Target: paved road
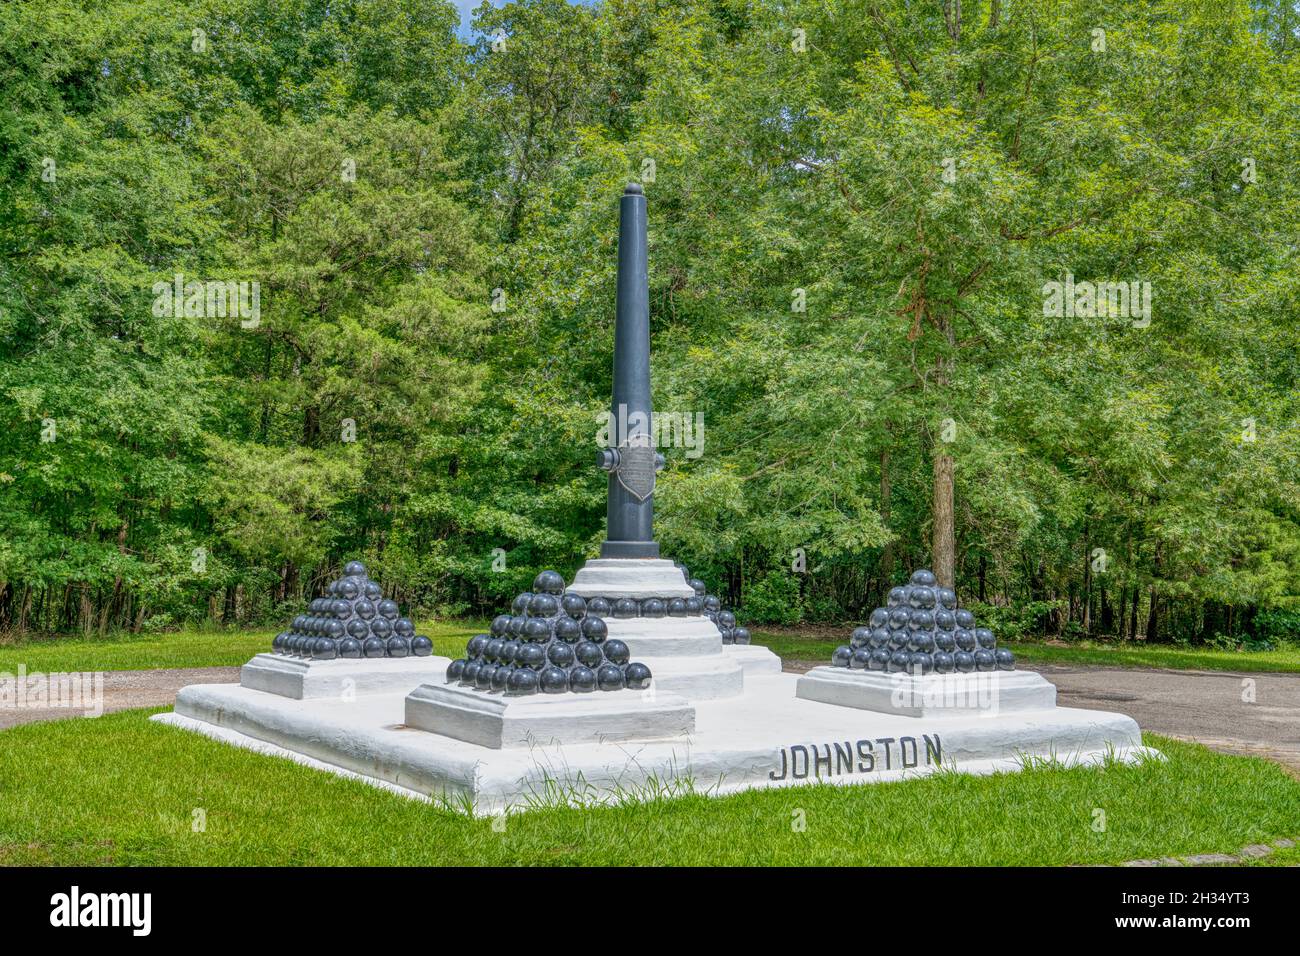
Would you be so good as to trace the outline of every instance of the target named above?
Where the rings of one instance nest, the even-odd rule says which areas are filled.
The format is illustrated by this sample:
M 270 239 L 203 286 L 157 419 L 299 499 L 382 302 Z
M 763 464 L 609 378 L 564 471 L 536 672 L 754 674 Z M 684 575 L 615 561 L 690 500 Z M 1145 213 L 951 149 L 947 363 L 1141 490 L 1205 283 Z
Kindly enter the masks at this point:
M 1035 664 L 1033 668 L 1057 685 L 1060 705 L 1121 712 L 1135 718 L 1143 729 L 1207 745 L 1227 752 L 1259 755 L 1274 759 L 1300 775 L 1300 674 L 1255 674 L 1236 672 L 1148 670 L 1071 665 Z M 237 683 L 239 667 L 107 672 L 104 676 L 103 711 L 170 705 L 180 687 L 193 683 Z M 56 708 L 14 708 L 0 706 L 0 728 L 36 721 L 82 716 L 82 711 Z M 801 672 L 816 664 L 811 662 L 787 661 L 786 670 Z
M 104 672 L 102 689 L 102 708 L 105 713 L 127 709 L 172 705 L 178 690 L 185 685 L 197 683 L 236 683 L 239 679 L 239 667 L 214 667 Z M 0 729 L 30 722 L 86 716 L 86 703 L 93 699 L 94 684 L 86 684 L 86 694 L 74 697 L 71 691 L 65 692 L 63 700 L 79 702 L 77 707 L 0 706 Z M 56 697 L 58 690 L 46 694 Z
M 1160 670 L 1035 663 L 1026 668 L 1040 672 L 1057 686 L 1059 705 L 1123 713 L 1134 718 L 1143 730 L 1199 743 L 1227 752 L 1272 758 L 1300 776 L 1300 674 Z M 802 673 L 819 662 L 786 661 L 785 670 Z

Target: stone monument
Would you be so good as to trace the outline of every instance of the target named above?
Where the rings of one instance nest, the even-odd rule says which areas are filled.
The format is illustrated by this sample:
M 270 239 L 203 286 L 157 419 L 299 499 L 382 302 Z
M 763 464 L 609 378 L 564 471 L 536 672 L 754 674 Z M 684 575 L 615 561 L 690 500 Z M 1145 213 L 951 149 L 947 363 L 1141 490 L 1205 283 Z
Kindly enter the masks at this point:
M 848 784 L 903 779 L 949 769 L 978 773 L 1023 769 L 1029 757 L 1084 765 L 1149 757 L 1134 720 L 1119 714 L 1056 707 L 1055 688 L 1039 674 L 1014 669 L 1014 658 L 922 569 L 836 651 L 830 664 L 801 676 L 785 672 L 770 649 L 751 644 L 748 631 L 682 566 L 662 557 L 653 529 L 653 495 L 662 458 L 653 447 L 645 194 L 635 183 L 621 196 L 612 415 L 628 425 L 596 459 L 608 475 L 606 540 L 567 585 L 559 572 L 545 571 L 455 659 L 420 657 L 365 656 L 365 647 L 380 650 L 371 624 L 360 657 L 340 657 L 343 641 L 363 611 L 346 576 L 293 629 L 277 639 L 276 652 L 250 661 L 240 685 L 197 685 L 181 689 L 174 712 L 153 719 L 416 796 L 469 800 L 476 813 L 491 814 L 552 801 L 600 803 L 689 781 L 695 792 L 712 794 L 817 782 Z

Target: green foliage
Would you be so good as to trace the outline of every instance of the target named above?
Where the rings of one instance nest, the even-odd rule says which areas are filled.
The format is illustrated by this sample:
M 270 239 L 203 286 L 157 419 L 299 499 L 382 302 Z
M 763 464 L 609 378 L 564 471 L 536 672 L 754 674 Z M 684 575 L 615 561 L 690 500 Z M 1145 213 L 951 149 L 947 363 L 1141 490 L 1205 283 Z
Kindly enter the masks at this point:
M 804 615 L 798 580 L 793 574 L 776 571 L 771 571 L 749 585 L 742 594 L 743 623 L 757 623 L 791 625 L 799 623 Z

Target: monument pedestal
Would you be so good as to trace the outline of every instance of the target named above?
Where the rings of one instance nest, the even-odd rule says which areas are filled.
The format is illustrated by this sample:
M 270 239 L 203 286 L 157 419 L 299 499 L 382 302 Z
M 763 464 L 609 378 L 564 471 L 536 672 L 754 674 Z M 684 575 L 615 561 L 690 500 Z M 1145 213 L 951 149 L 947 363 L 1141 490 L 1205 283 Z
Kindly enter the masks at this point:
M 921 675 L 860 670 L 820 665 L 799 678 L 796 693 L 799 698 L 840 706 L 915 717 L 962 715 L 990 717 L 1005 713 L 1030 710 L 1049 710 L 1055 706 L 1057 689 L 1037 672 L 1019 670 Z
M 688 790 L 711 795 L 811 783 L 856 784 L 905 779 L 951 769 L 978 774 L 1020 770 L 1036 758 L 1072 765 L 1133 762 L 1159 756 L 1141 744 L 1137 723 L 1122 714 L 1055 707 L 988 714 L 937 714 L 918 718 L 808 700 L 795 694 L 799 676 L 785 673 L 748 679 L 743 696 L 694 702 L 694 729 L 670 738 L 493 747 L 419 729 L 408 722 L 407 692 L 366 695 L 347 703 L 337 700 L 295 700 L 234 685 L 196 685 L 181 690 L 174 713 L 156 715 L 155 721 L 200 732 L 224 741 L 416 795 L 472 802 L 474 813 L 485 815 L 556 802 L 591 805 Z M 557 696 L 536 703 L 566 706 Z M 627 691 L 605 695 L 638 697 Z
M 316 660 L 271 653 L 259 653 L 241 668 L 240 685 L 246 688 L 293 699 L 318 699 L 401 691 L 407 691 L 424 682 L 441 681 L 451 660 L 437 656 L 397 658 Z
M 680 738 L 694 732 L 695 711 L 683 698 L 651 689 L 643 692 L 627 691 L 517 697 L 450 684 L 429 683 L 419 686 L 405 698 L 405 725 L 492 749 Z

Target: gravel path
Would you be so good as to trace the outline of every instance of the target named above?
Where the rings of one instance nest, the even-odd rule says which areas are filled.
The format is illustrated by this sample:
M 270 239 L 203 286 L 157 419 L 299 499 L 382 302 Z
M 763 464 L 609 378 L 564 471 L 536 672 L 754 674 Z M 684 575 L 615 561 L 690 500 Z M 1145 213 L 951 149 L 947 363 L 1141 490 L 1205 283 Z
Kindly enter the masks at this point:
M 104 713 L 128 709 L 171 705 L 180 687 L 197 683 L 238 683 L 240 667 L 228 667 L 167 669 L 103 672 L 102 707 Z M 0 706 L 0 729 L 31 722 L 87 716 L 87 706 L 80 705 L 75 707 Z M 87 693 L 79 699 L 86 701 L 94 684 L 86 683 Z

